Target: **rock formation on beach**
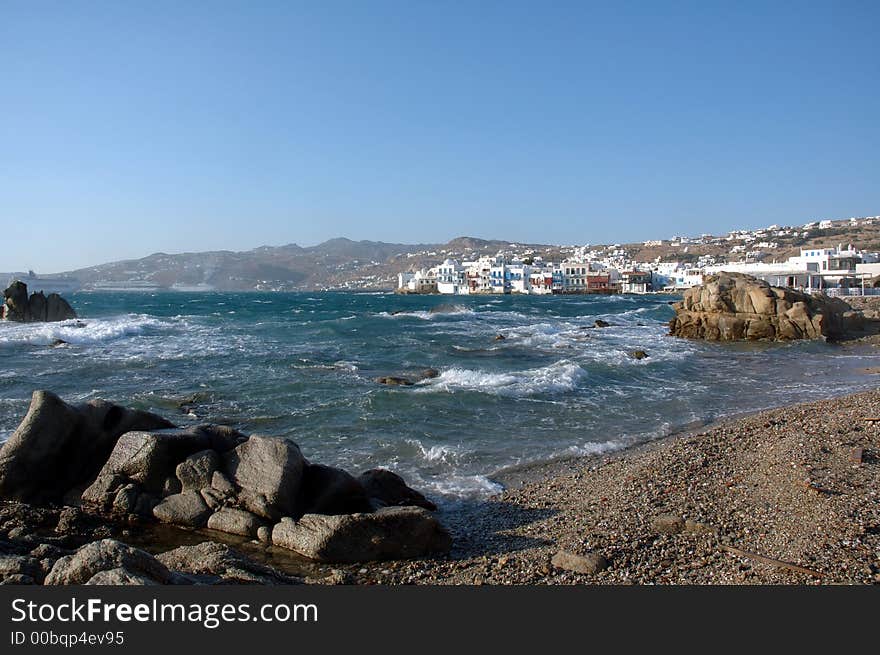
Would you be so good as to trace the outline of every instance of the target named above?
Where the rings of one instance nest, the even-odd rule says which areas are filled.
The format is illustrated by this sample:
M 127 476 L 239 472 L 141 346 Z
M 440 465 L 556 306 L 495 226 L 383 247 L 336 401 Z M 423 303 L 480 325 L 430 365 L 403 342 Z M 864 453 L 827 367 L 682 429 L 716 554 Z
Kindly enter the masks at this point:
M 98 401 L 72 407 L 50 392 L 37 390 L 21 426 L 0 449 L 0 498 L 34 505 L 67 503 L 103 520 L 121 522 L 156 521 L 190 529 L 210 529 L 285 548 L 318 562 L 353 562 L 414 557 L 449 551 L 451 536 L 431 513 L 437 507 L 393 472 L 375 469 L 356 478 L 344 470 L 307 461 L 296 444 L 285 438 L 243 434 L 227 426 L 203 425 L 182 429 L 153 414 Z M 107 573 L 109 583 L 129 577 L 143 577 L 141 569 Z M 76 581 L 85 582 L 92 578 L 77 574 Z
M 823 294 L 813 295 L 786 288 L 772 287 L 768 283 L 745 274 L 723 272 L 706 278 L 704 284 L 685 291 L 682 301 L 672 304 L 676 315 L 670 322 L 670 334 L 679 337 L 720 341 L 758 340 L 777 341 L 804 339 L 840 339 L 864 327 L 863 317 L 843 301 Z
M 19 281 L 14 281 L 4 292 L 4 302 L 2 308 L 2 319 L 18 322 L 54 322 L 77 318 L 77 314 L 65 299 L 56 293 L 45 296 L 42 291 L 28 295 L 27 285 Z

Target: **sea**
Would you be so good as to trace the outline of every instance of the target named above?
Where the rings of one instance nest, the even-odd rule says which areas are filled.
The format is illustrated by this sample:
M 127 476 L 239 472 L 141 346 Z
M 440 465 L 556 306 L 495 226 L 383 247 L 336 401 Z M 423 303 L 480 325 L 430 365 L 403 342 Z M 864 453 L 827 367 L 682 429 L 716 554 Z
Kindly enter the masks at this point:
M 880 358 L 871 347 L 818 342 L 717 344 L 667 337 L 672 297 L 665 295 L 563 296 L 403 296 L 390 293 L 165 293 L 95 292 L 68 295 L 80 319 L 52 324 L 0 324 L 0 441 L 7 439 L 24 416 L 33 390 L 47 388 L 73 404 L 98 398 L 159 413 L 181 426 L 218 422 L 248 432 L 294 439 L 310 461 L 342 467 L 354 473 L 375 467 L 388 467 L 442 504 L 486 498 L 499 491 L 506 472 L 561 458 L 612 452 L 736 414 L 875 388 L 877 379 L 862 369 L 880 365 Z M 404 387 L 376 383 L 379 376 L 419 377 L 428 368 L 437 375 Z M 647 358 L 633 358 L 634 350 L 645 350 Z M 611 326 L 593 327 L 599 318 Z

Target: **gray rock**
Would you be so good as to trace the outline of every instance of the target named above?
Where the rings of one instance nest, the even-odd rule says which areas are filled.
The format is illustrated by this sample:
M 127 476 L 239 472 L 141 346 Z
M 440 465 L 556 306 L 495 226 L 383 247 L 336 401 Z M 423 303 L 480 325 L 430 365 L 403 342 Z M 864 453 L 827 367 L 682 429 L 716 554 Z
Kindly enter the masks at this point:
M 41 565 L 38 559 L 30 556 L 10 555 L 0 556 L 0 581 L 8 580 L 12 576 L 26 576 L 36 581 L 42 579 L 44 575 Z
M 46 585 L 56 585 L 83 584 L 91 580 L 98 572 L 121 568 L 134 575 L 142 576 L 160 583 L 168 583 L 171 574 L 166 567 L 149 553 L 112 539 L 104 539 L 83 546 L 71 555 L 60 558 L 54 565 L 44 581 Z
M 176 467 L 176 477 L 181 483 L 183 490 L 198 490 L 211 485 L 212 477 L 219 467 L 220 459 L 217 453 L 212 450 L 204 450 L 193 454 L 188 457 Z
M 208 487 L 200 490 L 199 492 L 205 502 L 212 510 L 216 510 L 224 505 L 228 497 L 212 487 Z
M 604 556 L 599 553 L 592 552 L 585 555 L 580 555 L 562 550 L 560 550 L 551 558 L 551 564 L 557 568 L 582 574 L 594 574 L 603 570 L 609 566 L 609 562 Z
M 228 533 L 250 537 L 256 537 L 258 529 L 262 526 L 262 522 L 252 513 L 240 509 L 232 508 L 222 508 L 210 516 L 207 523 L 208 528 Z
M 408 378 L 397 376 L 382 376 L 375 378 L 375 382 L 390 386 L 411 386 L 415 383 Z
M 371 469 L 361 474 L 358 479 L 370 498 L 375 498 L 381 501 L 383 505 L 394 506 L 417 506 L 433 511 L 437 509 L 436 505 L 419 492 L 407 486 L 403 478 L 393 472 L 383 469 Z
M 25 322 L 31 320 L 28 305 L 28 292 L 27 285 L 20 281 L 13 281 L 10 285 L 4 292 L 3 318 L 7 320 L 18 322 Z
M 68 320 L 77 318 L 77 314 L 66 300 L 56 293 L 50 293 L 46 300 L 46 320 L 52 322 Z
M 165 498 L 153 508 L 153 515 L 162 522 L 189 527 L 205 527 L 211 511 L 200 494 L 192 489 Z
M 368 496 L 364 487 L 358 480 L 342 469 L 316 464 L 307 464 L 304 469 L 300 492 L 301 496 L 297 514 L 346 514 L 372 511 Z
M 215 471 L 212 476 L 211 483 L 211 487 L 223 494 L 232 495 L 235 491 L 235 487 L 226 475 L 220 471 Z
M 85 584 L 90 585 L 115 586 L 146 586 L 159 584 L 156 580 L 140 574 L 132 572 L 124 568 L 119 567 L 107 570 L 100 571 L 90 578 Z
M 374 514 L 322 515 L 308 514 L 295 521 L 289 517 L 285 517 L 273 527 L 272 540 L 274 545 L 289 549 L 311 559 L 324 562 L 358 562 L 387 559 L 401 559 L 448 552 L 451 547 L 451 537 L 445 528 L 425 509 L 413 507 L 383 508 Z
M 665 534 L 675 534 L 683 532 L 686 526 L 686 522 L 683 517 L 669 514 L 658 516 L 652 519 L 651 526 L 654 531 Z
M 196 576 L 207 576 L 207 582 L 227 582 L 257 584 L 290 584 L 299 583 L 298 579 L 283 574 L 268 567 L 253 561 L 228 546 L 214 542 L 204 542 L 195 546 L 183 546 L 158 555 L 158 559 L 170 570 Z
M 83 487 L 94 481 L 121 435 L 132 430 L 171 427 L 170 423 L 161 417 L 145 412 L 126 409 L 117 405 L 98 400 L 76 406 L 69 405 L 48 391 L 35 391 L 27 414 L 11 437 L 0 448 L 0 497 L 35 503 L 59 502 L 71 489 Z
M 109 511 L 116 498 L 117 490 L 121 488 L 125 483 L 125 478 L 115 474 L 100 474 L 95 480 L 82 494 L 81 499 L 84 505 L 99 511 Z
M 264 526 L 260 526 L 257 531 L 257 539 L 262 543 L 267 544 L 271 544 L 271 539 L 272 531 L 270 527 Z
M 112 507 L 113 512 L 117 514 L 126 515 L 135 513 L 140 493 L 138 485 L 130 483 L 120 488 L 116 493 Z
M 243 505 L 252 512 L 265 518 L 276 519 L 281 515 L 294 515 L 305 462 L 298 446 L 292 442 L 285 439 L 256 435 L 252 435 L 248 440 L 228 453 L 225 459 L 226 471 L 240 490 L 239 497 Z

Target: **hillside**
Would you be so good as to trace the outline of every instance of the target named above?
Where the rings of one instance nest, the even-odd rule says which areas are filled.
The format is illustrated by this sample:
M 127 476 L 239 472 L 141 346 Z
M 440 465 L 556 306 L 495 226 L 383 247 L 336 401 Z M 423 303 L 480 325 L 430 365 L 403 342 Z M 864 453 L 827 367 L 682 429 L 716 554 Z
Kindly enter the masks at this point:
M 769 236 L 762 229 L 730 239 L 725 236 L 643 243 L 586 246 L 579 248 L 541 244 L 526 244 L 461 236 L 443 244 L 400 244 L 335 238 L 315 246 L 303 247 L 296 244 L 265 246 L 242 252 L 224 251 L 172 254 L 156 253 L 140 259 L 115 262 L 64 273 L 79 279 L 86 288 L 138 287 L 144 288 L 214 289 L 227 291 L 260 290 L 288 291 L 341 289 L 388 290 L 395 288 L 397 272 L 432 266 L 447 258 L 467 260 L 504 251 L 528 258 L 540 257 L 558 262 L 577 253 L 589 252 L 594 256 L 625 252 L 625 259 L 636 261 L 695 261 L 707 255 L 719 263 L 741 260 L 747 254 L 753 260 L 782 261 L 808 247 L 829 247 L 850 243 L 863 250 L 880 251 L 880 221 L 855 225 L 847 221 L 838 221 L 826 229 L 783 228 Z M 773 246 L 760 246 L 769 241 Z

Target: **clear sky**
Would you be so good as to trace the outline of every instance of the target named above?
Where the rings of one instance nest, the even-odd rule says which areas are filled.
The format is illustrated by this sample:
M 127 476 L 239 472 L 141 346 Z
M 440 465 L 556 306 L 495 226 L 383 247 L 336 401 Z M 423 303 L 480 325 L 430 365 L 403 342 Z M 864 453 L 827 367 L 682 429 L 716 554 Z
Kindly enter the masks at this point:
M 546 243 L 619 242 L 825 218 L 880 214 L 880 2 L 699 2 L 426 1 L 56 2 L 0 0 L 0 269 L 52 272 L 155 252 L 248 248 L 296 242 L 307 246 L 335 236 L 401 242 L 440 242 L 462 235 Z

